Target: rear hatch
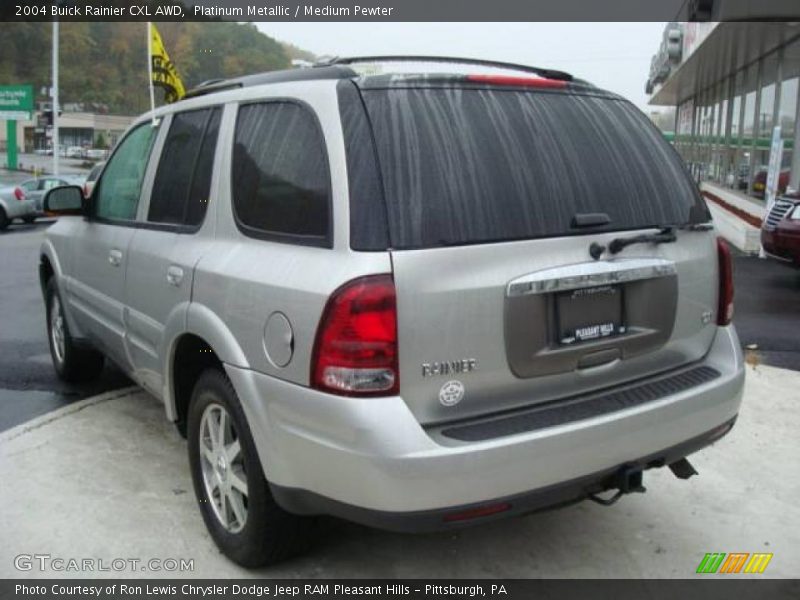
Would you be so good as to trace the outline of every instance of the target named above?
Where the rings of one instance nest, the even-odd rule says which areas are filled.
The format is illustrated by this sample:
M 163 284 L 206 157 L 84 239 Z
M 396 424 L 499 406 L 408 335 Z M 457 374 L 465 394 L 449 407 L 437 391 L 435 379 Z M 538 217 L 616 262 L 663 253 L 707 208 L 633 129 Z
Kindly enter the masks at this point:
M 362 133 L 362 144 L 374 144 L 374 155 L 361 164 L 374 163 L 377 182 L 364 175 L 357 184 L 351 168 L 351 195 L 368 190 L 373 200 L 368 211 L 351 198 L 351 243 L 355 249 L 379 249 L 364 213 L 384 211 L 386 244 L 391 253 L 397 295 L 400 393 L 421 424 L 442 423 L 555 400 L 646 377 L 702 359 L 713 340 L 718 287 L 716 245 L 714 233 L 685 226 L 709 220 L 707 209 L 677 155 L 641 112 L 622 99 L 584 86 L 496 86 L 489 82 L 454 84 L 394 82 L 360 85 L 372 141 Z M 664 238 L 676 237 L 672 243 L 633 243 L 613 255 L 607 248 L 614 239 L 657 234 L 669 226 Z M 594 259 L 590 252 L 592 243 L 607 250 Z M 384 196 L 383 206 L 376 209 L 375 194 Z

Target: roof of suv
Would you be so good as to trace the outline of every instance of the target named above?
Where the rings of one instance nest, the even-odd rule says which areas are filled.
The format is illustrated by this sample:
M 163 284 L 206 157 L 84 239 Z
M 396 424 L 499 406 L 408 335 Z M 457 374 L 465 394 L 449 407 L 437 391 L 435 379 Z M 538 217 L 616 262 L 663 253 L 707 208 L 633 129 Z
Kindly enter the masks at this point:
M 261 73 L 232 78 L 207 81 L 188 91 L 185 98 L 193 98 L 239 88 L 277 83 L 322 80 L 352 80 L 364 87 L 381 87 L 412 82 L 439 83 L 494 84 L 567 89 L 589 89 L 601 91 L 585 81 L 575 78 L 570 74 L 562 71 L 510 63 L 475 59 L 428 56 L 368 56 L 364 57 L 336 58 L 321 61 L 309 67 Z M 460 65 L 500 70 L 504 75 L 493 75 L 479 74 L 471 75 L 455 72 L 425 72 L 377 74 L 361 74 L 350 65 L 370 63 L 422 63 Z M 507 75 L 514 72 L 518 75 Z

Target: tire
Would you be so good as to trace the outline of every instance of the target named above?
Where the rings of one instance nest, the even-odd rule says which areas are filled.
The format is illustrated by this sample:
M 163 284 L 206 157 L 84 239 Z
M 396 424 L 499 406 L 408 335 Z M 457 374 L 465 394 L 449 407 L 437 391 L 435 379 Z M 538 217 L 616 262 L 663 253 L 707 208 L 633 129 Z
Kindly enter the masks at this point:
M 246 418 L 235 391 L 225 374 L 216 367 L 203 372 L 197 380 L 191 398 L 187 421 L 189 458 L 195 493 L 203 519 L 213 539 L 224 555 L 237 564 L 250 568 L 272 564 L 300 554 L 309 547 L 312 533 L 313 519 L 292 514 L 282 509 L 274 500 L 263 472 Z M 218 435 L 223 410 L 225 415 L 222 446 L 227 452 L 220 452 L 218 443 L 211 440 Z M 236 441 L 239 449 L 236 453 Z
M 11 221 L 7 216 L 4 208 L 0 207 L 0 231 L 7 229 Z
M 51 277 L 47 284 L 46 291 L 46 313 L 48 340 L 52 362 L 57 375 L 63 380 L 69 382 L 82 382 L 91 380 L 97 377 L 103 369 L 104 361 L 103 355 L 93 349 L 77 347 L 71 335 L 63 311 L 63 303 L 56 285 L 55 278 Z
M 22 221 L 27 224 L 31 224 L 35 222 L 36 218 L 35 216 L 24 216 L 26 217 L 22 217 Z

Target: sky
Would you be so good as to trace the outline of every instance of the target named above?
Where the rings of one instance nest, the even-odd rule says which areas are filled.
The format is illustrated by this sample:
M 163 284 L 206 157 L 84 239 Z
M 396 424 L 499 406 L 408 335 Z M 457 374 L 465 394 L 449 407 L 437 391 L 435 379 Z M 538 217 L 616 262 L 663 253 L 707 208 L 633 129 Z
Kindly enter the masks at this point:
M 651 111 L 644 89 L 652 56 L 658 49 L 666 23 L 652 22 L 614 23 L 366 23 L 258 22 L 257 27 L 266 34 L 308 50 L 319 56 L 358 56 L 382 54 L 441 55 L 499 60 L 567 71 L 600 87 L 622 95 L 647 112 Z

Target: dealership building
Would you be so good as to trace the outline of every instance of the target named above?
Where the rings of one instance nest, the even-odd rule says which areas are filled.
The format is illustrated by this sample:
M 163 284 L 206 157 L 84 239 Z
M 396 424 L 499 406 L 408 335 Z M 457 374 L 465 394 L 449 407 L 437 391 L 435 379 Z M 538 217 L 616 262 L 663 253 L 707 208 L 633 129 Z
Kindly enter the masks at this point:
M 779 127 L 783 147 L 778 185 L 779 193 L 788 187 L 800 190 L 800 22 L 746 22 L 689 22 L 668 24 L 657 53 L 653 58 L 646 86 L 651 105 L 675 107 L 674 131 L 667 134 L 701 186 L 706 197 L 742 216 L 756 228 L 764 217 L 764 190 L 774 130 Z

